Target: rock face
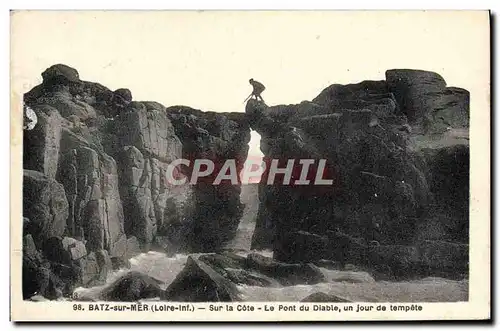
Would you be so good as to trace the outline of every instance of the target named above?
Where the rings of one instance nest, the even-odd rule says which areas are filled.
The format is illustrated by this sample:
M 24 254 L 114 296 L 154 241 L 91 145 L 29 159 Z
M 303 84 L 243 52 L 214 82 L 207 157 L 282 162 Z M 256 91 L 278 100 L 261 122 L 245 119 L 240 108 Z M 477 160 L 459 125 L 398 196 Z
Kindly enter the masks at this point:
M 25 136 L 24 143 L 23 163 L 25 168 L 35 170 L 40 172 L 51 178 L 55 178 L 57 172 L 62 125 L 62 119 L 57 110 L 49 106 L 41 107 L 37 117 L 38 121 L 34 128 L 28 132 L 30 134 Z
M 250 139 L 250 129 L 244 113 L 224 113 L 206 112 L 182 106 L 167 107 L 167 113 L 183 146 L 182 157 L 190 161 L 190 165 L 184 172 L 188 179 L 192 179 L 194 160 L 201 159 L 212 161 L 214 165 L 214 171 L 211 175 L 199 178 L 192 188 L 193 199 L 199 202 L 195 205 L 192 217 L 194 221 L 191 240 L 194 251 L 212 252 L 220 248 L 235 235 L 244 207 L 240 202 L 240 182 L 235 183 L 228 180 L 223 180 L 218 184 L 214 183 L 226 160 L 234 160 L 234 165 L 238 175 L 243 168 L 248 152 L 248 143 Z
M 115 119 L 119 145 L 121 145 L 119 153 L 120 175 L 120 190 L 125 210 L 125 225 L 127 234 L 135 236 L 141 243 L 150 244 L 159 231 L 164 232 L 169 225 L 166 218 L 175 211 L 176 205 L 171 203 L 175 198 L 176 193 L 169 184 L 166 177 L 168 163 L 182 156 L 182 144 L 175 135 L 173 128 L 165 112 L 165 108 L 160 104 L 148 102 L 133 102 Z M 188 198 L 189 190 L 184 198 L 185 202 Z
M 428 182 L 431 193 L 435 196 L 435 200 L 432 206 L 432 212 L 426 223 L 421 226 L 418 230 L 418 234 L 424 239 L 428 239 L 437 240 L 444 239 L 466 244 L 468 243 L 469 233 L 469 176 L 470 158 L 468 145 L 462 144 L 454 145 L 436 148 L 426 148 L 421 151 L 426 160 Z
M 63 135 L 63 143 L 61 149 L 61 158 L 58 179 L 65 186 L 70 206 L 70 211 L 68 219 L 68 233 L 74 237 L 87 240 L 87 246 L 90 251 L 106 249 L 114 256 L 120 256 L 125 254 L 125 239 L 123 220 L 123 210 L 118 189 L 118 177 L 116 163 L 113 158 L 105 153 L 92 148 L 73 133 L 65 131 Z
M 262 176 L 259 191 L 260 204 L 256 227 L 252 241 L 252 248 L 272 248 L 276 259 L 288 262 L 311 262 L 323 259 L 345 262 L 349 260 L 364 261 L 375 251 L 370 242 L 386 247 L 412 247 L 422 240 L 450 240 L 464 243 L 468 241 L 468 151 L 468 143 L 449 138 L 452 131 L 468 131 L 468 91 L 447 86 L 443 78 L 435 73 L 415 70 L 395 69 L 386 71 L 386 81 L 365 81 L 358 84 L 343 85 L 335 84 L 326 88 L 312 102 L 306 101 L 296 105 L 268 106 L 256 100 L 249 100 L 246 109 L 250 126 L 261 135 L 261 148 L 269 170 L 271 159 L 277 159 L 279 168 L 285 168 L 289 159 L 297 160 L 291 168 L 290 186 L 284 180 L 283 174 L 268 185 L 270 173 L 268 169 Z M 309 184 L 297 183 L 303 170 L 297 159 L 315 159 L 305 179 L 310 180 Z M 325 161 L 320 178 L 331 179 L 326 185 L 313 185 L 321 158 Z M 344 241 L 326 234 L 335 232 L 347 234 Z M 434 237 L 424 230 L 430 226 L 435 227 Z M 411 267 L 420 268 L 420 261 Z M 350 247 L 356 241 L 357 249 Z M 347 238 L 360 238 L 354 242 Z M 413 271 L 402 271 L 408 275 Z
M 416 70 L 390 70 L 386 72 L 387 83 L 391 92 L 394 93 L 396 99 L 401 108 L 401 112 L 407 115 L 411 124 L 423 123 L 428 131 L 435 131 L 442 132 L 448 127 L 468 127 L 469 119 L 469 92 L 463 89 L 451 87 L 447 88 L 445 80 L 438 74 L 432 72 Z
M 66 222 L 68 215 L 68 203 L 63 185 L 48 177 L 39 172 L 28 170 L 24 170 L 23 183 L 23 215 L 29 216 L 29 222 L 26 229 L 27 234 L 31 234 L 36 241 L 41 242 L 53 236 L 60 236 L 66 231 Z
M 78 71 L 64 64 L 57 64 L 42 72 L 43 82 L 24 95 L 24 104 L 34 112 L 38 120 L 33 129 L 24 131 L 23 158 L 24 177 L 23 196 L 24 235 L 30 235 L 38 253 L 25 260 L 27 273 L 37 272 L 43 274 L 44 283 L 30 283 L 28 293 L 44 292 L 52 298 L 70 293 L 73 287 L 95 285 L 105 281 L 107 272 L 119 261 L 126 263 L 128 258 L 152 247 L 166 249 L 170 255 L 180 251 L 216 249 L 233 236 L 241 215 L 241 206 L 239 202 L 239 185 L 204 186 L 200 184 L 176 186 L 169 182 L 167 168 L 173 160 L 181 158 L 207 157 L 219 163 L 234 157 L 238 158 L 237 166 L 241 167 L 247 155 L 249 136 L 249 127 L 243 114 L 218 114 L 199 111 L 176 111 L 182 106 L 169 110 L 157 102 L 134 102 L 131 90 L 123 88 L 112 91 L 100 84 L 81 80 Z M 194 122 L 197 134 L 193 137 L 185 134 Z M 190 169 L 182 169 L 186 176 L 190 176 Z

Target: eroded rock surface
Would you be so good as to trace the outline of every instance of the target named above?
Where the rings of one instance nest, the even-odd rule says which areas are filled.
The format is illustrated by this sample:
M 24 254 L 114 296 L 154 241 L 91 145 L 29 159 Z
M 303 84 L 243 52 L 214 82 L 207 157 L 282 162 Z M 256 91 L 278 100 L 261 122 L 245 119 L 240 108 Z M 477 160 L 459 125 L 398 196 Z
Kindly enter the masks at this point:
M 382 272 L 397 277 L 424 273 L 423 269 L 431 268 L 433 273 L 444 272 L 445 266 L 436 268 L 423 257 L 422 249 L 414 253 L 424 240 L 445 240 L 463 244 L 468 243 L 468 201 L 469 155 L 468 138 L 469 98 L 467 90 L 448 86 L 439 74 L 419 70 L 395 69 L 386 72 L 386 80 L 345 85 L 335 84 L 326 88 L 313 100 L 294 105 L 269 106 L 254 99 L 248 101 L 246 111 L 251 127 L 261 135 L 261 149 L 268 167 L 272 159 L 278 159 L 280 168 L 286 167 L 288 159 L 295 159 L 290 184 L 283 183 L 283 176 L 268 186 L 269 170 L 263 175 L 259 190 L 260 205 L 251 247 L 257 249 L 272 248 L 276 259 L 286 262 L 332 260 L 343 265 L 349 261 L 373 266 L 378 264 Z M 300 177 L 302 167 L 298 163 L 298 159 L 312 159 L 317 161 L 309 169 L 308 177 L 309 184 L 294 184 Z M 332 179 L 331 183 L 321 186 L 313 185 L 320 159 L 326 160 L 322 178 Z M 462 255 L 459 264 L 460 274 L 468 260 Z M 344 233 L 340 237 L 327 233 Z M 399 253 L 394 252 L 397 246 L 401 248 Z
M 242 206 L 239 202 L 239 185 L 204 186 L 191 184 L 176 186 L 169 182 L 166 169 L 173 160 L 181 158 L 209 157 L 219 164 L 229 158 L 237 158 L 239 168 L 246 158 L 248 149 L 249 127 L 243 114 L 218 114 L 200 111 L 188 112 L 197 133 L 194 137 L 182 133 L 190 127 L 183 122 L 188 115 L 152 101 L 135 101 L 130 90 L 122 88 L 113 91 L 99 84 L 82 80 L 77 70 L 63 64 L 57 64 L 42 72 L 43 82 L 24 95 L 24 102 L 37 116 L 37 124 L 30 130 L 24 130 L 24 174 L 23 197 L 24 235 L 30 235 L 36 244 L 40 263 L 34 258 L 26 260 L 27 266 L 36 272 L 46 272 L 45 278 L 50 280 L 52 276 L 65 280 L 68 286 L 61 290 L 65 296 L 75 286 L 92 286 L 105 281 L 107 272 L 129 258 L 151 248 L 167 250 L 170 254 L 187 251 L 216 249 L 233 237 L 241 215 Z M 61 295 L 54 289 L 51 298 Z M 185 169 L 185 176 L 190 176 L 190 169 Z M 198 149 L 192 147 L 203 140 Z M 56 258 L 52 251 L 59 252 Z

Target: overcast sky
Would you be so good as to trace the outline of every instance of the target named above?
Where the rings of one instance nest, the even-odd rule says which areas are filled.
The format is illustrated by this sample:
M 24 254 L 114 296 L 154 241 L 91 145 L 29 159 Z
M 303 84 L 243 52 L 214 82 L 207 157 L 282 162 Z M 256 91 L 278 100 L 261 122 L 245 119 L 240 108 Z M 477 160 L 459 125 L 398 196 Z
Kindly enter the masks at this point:
M 441 74 L 450 85 L 468 89 L 472 95 L 484 97 L 484 86 L 478 85 L 478 77 L 489 77 L 488 36 L 484 12 L 440 12 L 224 12 L 22 12 L 13 15 L 12 39 L 13 55 L 12 59 L 13 89 L 24 92 L 41 82 L 41 72 L 52 64 L 63 63 L 76 68 L 83 80 L 99 82 L 112 90 L 123 87 L 130 89 L 135 100 L 155 100 L 167 106 L 186 105 L 203 110 L 244 112 L 244 100 L 252 90 L 247 79 L 253 78 L 264 83 L 268 89 L 262 95 L 268 105 L 296 103 L 314 98 L 321 90 L 331 84 L 384 79 L 384 71 L 393 68 L 415 68 L 435 71 Z M 259 155 L 257 135 L 252 135 L 251 154 Z

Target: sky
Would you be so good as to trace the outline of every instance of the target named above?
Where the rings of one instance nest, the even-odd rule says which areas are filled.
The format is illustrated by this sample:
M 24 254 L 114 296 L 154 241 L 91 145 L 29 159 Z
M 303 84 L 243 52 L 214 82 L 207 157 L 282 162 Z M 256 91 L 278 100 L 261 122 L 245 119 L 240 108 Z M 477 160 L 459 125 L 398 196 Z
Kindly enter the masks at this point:
M 442 75 L 450 86 L 467 88 L 473 96 L 487 97 L 480 79 L 489 76 L 487 12 L 333 12 L 208 12 L 204 11 L 186 12 L 103 12 L 31 12 L 12 13 L 11 28 L 12 59 L 11 63 L 12 89 L 24 93 L 41 82 L 41 72 L 53 64 L 64 63 L 78 70 L 82 80 L 98 82 L 113 90 L 119 88 L 130 88 L 135 101 L 157 100 L 166 106 L 185 105 L 207 111 L 244 112 L 244 99 L 252 92 L 248 80 L 253 78 L 264 83 L 267 88 L 262 96 L 268 105 L 297 103 L 312 99 L 332 83 L 346 84 L 367 80 L 382 80 L 386 70 L 394 68 L 411 68 L 435 71 Z M 250 155 L 260 155 L 258 134 L 252 133 Z

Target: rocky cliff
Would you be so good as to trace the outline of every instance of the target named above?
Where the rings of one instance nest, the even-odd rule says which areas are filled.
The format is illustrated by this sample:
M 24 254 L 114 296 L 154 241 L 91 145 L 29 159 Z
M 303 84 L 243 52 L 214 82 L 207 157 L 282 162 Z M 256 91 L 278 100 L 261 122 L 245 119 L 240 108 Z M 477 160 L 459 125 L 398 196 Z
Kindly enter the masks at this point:
M 302 268 L 310 264 L 360 265 L 385 277 L 389 276 L 466 274 L 468 269 L 469 146 L 468 141 L 469 95 L 466 90 L 448 86 L 439 74 L 424 71 L 400 69 L 388 70 L 384 81 L 366 81 L 356 84 L 328 86 L 314 100 L 292 105 L 269 106 L 256 100 L 249 100 L 244 113 L 222 113 L 202 111 L 185 106 L 166 107 L 156 102 L 134 100 L 130 91 L 123 88 L 113 91 L 97 83 L 82 81 L 75 69 L 59 63 L 42 72 L 43 82 L 24 95 L 24 106 L 36 113 L 37 123 L 24 132 L 23 179 L 23 294 L 26 299 L 37 293 L 51 299 L 71 294 L 75 287 L 102 284 L 111 269 L 125 265 L 128 258 L 149 249 L 167 252 L 220 252 L 235 235 L 244 209 L 240 199 L 240 183 L 228 181 L 212 185 L 226 160 L 232 160 L 239 174 L 247 157 L 251 128 L 261 134 L 261 149 L 268 167 L 260 182 L 257 222 L 252 241 L 252 248 L 272 248 L 276 261 L 267 261 L 265 270 L 292 265 Z M 190 161 L 177 174 L 187 179 L 187 185 L 174 185 L 168 179 L 169 163 L 180 158 Z M 212 174 L 190 184 L 195 160 L 211 160 L 215 168 Z M 289 186 L 281 173 L 269 186 L 269 166 L 274 159 L 283 168 L 294 158 Z M 299 159 L 313 160 L 305 176 L 309 183 L 295 183 L 303 175 Z M 204 271 L 203 265 L 193 260 L 190 267 Z M 156 289 L 146 278 L 137 283 Z M 315 186 L 317 178 L 331 180 Z M 177 283 L 185 284 L 183 273 Z
M 375 260 L 370 244 L 385 247 L 419 245 L 426 240 L 454 241 L 463 244 L 468 244 L 468 211 L 469 151 L 468 140 L 469 94 L 465 90 L 446 86 L 444 79 L 436 73 L 414 70 L 387 70 L 385 81 L 364 81 L 357 84 L 343 85 L 335 84 L 326 88 L 313 100 L 294 105 L 269 106 L 253 99 L 245 105 L 250 126 L 261 134 L 261 147 L 265 160 L 278 159 L 280 167 L 285 167 L 288 159 L 326 159 L 326 167 L 323 174 L 334 182 L 328 185 L 292 185 L 299 178 L 302 166 L 295 164 L 292 172 L 291 185 L 267 184 L 268 172 L 262 178 L 259 191 L 260 207 L 252 244 L 252 248 L 272 248 L 276 259 L 289 262 L 323 259 L 349 259 L 356 255 L 347 247 L 341 247 L 341 237 L 360 239 L 364 260 Z
M 226 185 L 216 186 L 204 184 L 175 186 L 167 180 L 167 166 L 173 160 L 183 158 L 190 160 L 202 157 L 222 164 L 227 157 L 236 159 L 240 169 L 247 155 L 250 130 L 244 114 L 203 112 L 186 107 L 166 107 L 156 102 L 135 102 L 127 89 L 110 90 L 100 84 L 81 80 L 77 70 L 59 63 L 42 72 L 43 83 L 24 94 L 24 106 L 34 111 L 38 120 L 33 130 L 24 130 L 24 151 L 23 214 L 24 218 L 25 254 L 23 266 L 25 278 L 34 280 L 25 287 L 25 298 L 38 292 L 51 298 L 70 293 L 75 286 L 94 284 L 104 281 L 113 260 L 127 258 L 152 247 L 170 252 L 216 250 L 234 235 L 243 209 L 239 201 L 239 185 Z M 185 168 L 184 175 L 189 177 L 192 169 Z

